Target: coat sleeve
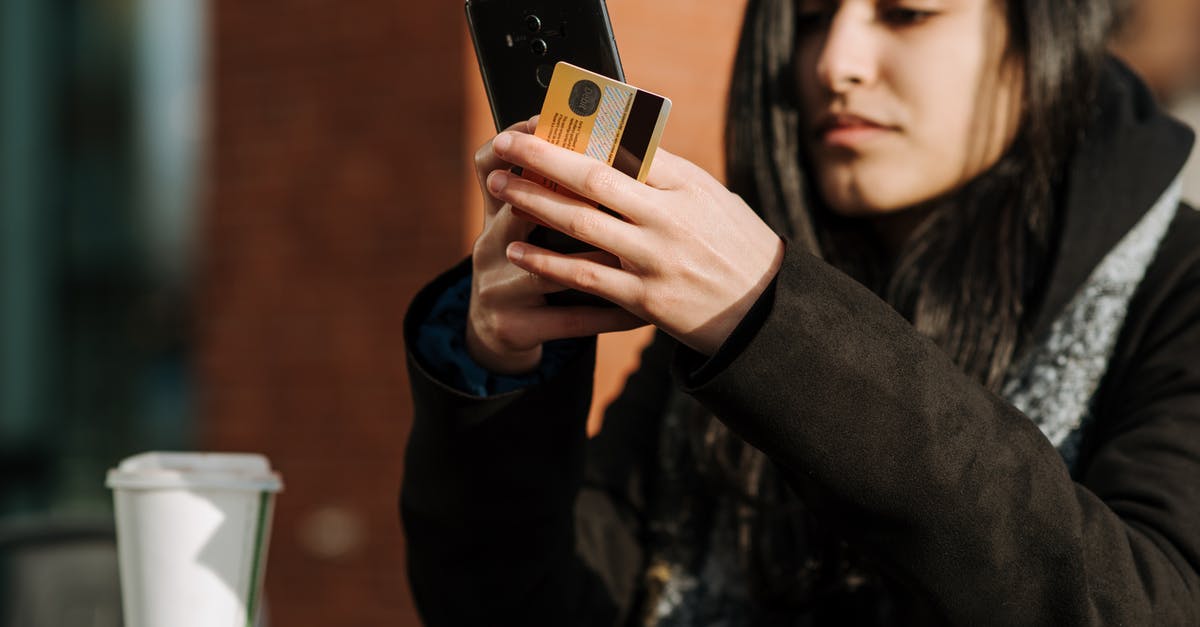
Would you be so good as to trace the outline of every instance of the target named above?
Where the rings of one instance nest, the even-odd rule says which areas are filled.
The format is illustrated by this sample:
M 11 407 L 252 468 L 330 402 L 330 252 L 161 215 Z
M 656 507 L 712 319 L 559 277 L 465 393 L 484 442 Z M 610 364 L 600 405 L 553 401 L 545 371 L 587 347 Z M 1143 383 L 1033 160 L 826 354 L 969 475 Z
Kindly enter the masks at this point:
M 826 494 L 858 544 L 950 624 L 995 625 L 1200 625 L 1200 355 L 1200 276 L 1177 288 L 1176 313 L 1163 318 L 1121 387 L 1125 396 L 1110 403 L 1116 427 L 1094 449 L 1088 469 L 1077 483 L 1055 450 L 1028 417 L 962 374 L 942 351 L 869 291 L 819 260 L 790 247 L 774 284 L 763 297 L 767 312 L 756 332 L 740 346 L 724 347 L 708 362 L 682 351 L 675 367 L 686 388 L 731 428 L 774 460 L 791 482 Z
M 414 405 L 414 421 L 407 445 L 400 508 L 406 535 L 409 584 L 425 625 L 614 625 L 623 623 L 634 601 L 641 564 L 639 495 L 634 493 L 642 454 L 652 446 L 653 414 L 664 383 L 669 383 L 669 367 L 661 341 L 646 352 L 644 362 L 607 419 L 603 435 L 589 442 L 584 432 L 591 399 L 595 351 L 593 342 L 544 384 L 486 398 L 469 396 L 437 380 L 410 351 L 408 365 Z M 409 345 L 432 301 L 465 270 L 462 265 L 436 280 L 415 298 L 404 324 Z M 588 462 L 594 458 L 607 460 L 601 467 Z M 587 452 L 599 448 L 602 456 Z

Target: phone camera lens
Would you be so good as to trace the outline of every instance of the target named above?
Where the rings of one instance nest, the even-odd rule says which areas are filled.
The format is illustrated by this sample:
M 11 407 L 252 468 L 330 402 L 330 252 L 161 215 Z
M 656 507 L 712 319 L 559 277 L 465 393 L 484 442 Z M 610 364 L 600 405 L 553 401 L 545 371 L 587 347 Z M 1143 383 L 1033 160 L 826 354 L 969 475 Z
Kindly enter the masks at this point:
M 533 53 L 540 56 L 548 53 L 548 46 L 545 40 L 538 38 L 540 39 L 534 39 L 531 43 L 531 49 Z
M 537 33 L 541 31 L 542 27 L 542 23 L 539 17 L 535 15 L 530 15 L 525 18 L 525 23 L 528 29 L 532 33 Z

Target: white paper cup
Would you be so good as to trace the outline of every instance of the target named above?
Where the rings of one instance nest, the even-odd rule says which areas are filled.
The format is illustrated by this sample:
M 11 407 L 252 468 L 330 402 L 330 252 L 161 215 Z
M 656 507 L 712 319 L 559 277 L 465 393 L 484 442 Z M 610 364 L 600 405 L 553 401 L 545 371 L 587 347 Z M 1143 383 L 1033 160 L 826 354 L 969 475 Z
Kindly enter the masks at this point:
M 256 624 L 271 523 L 274 494 L 282 489 L 281 481 L 264 456 L 245 454 L 183 453 L 153 452 L 130 457 L 108 472 L 106 485 L 114 490 L 125 627 L 248 627 Z

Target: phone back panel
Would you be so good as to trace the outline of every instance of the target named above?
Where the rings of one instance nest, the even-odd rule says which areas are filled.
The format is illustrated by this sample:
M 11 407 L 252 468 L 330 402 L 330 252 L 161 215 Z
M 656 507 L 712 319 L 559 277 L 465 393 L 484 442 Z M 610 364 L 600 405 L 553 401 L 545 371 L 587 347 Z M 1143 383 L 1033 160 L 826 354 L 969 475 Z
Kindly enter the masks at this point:
M 466 5 L 467 19 L 497 129 L 501 130 L 537 114 L 541 109 L 555 64 L 564 61 L 624 82 L 620 60 L 604 0 L 467 0 Z

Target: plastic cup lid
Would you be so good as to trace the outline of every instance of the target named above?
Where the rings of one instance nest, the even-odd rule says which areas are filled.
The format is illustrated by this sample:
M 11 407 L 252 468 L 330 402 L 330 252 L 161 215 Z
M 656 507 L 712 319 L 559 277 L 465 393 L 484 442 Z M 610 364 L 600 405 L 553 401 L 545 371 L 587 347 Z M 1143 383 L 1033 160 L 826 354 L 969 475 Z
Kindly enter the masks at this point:
M 130 457 L 122 461 L 117 468 L 108 470 L 106 487 L 117 489 L 221 489 L 277 492 L 282 490 L 282 482 L 278 473 L 271 471 L 268 459 L 258 454 L 163 452 L 149 452 Z

